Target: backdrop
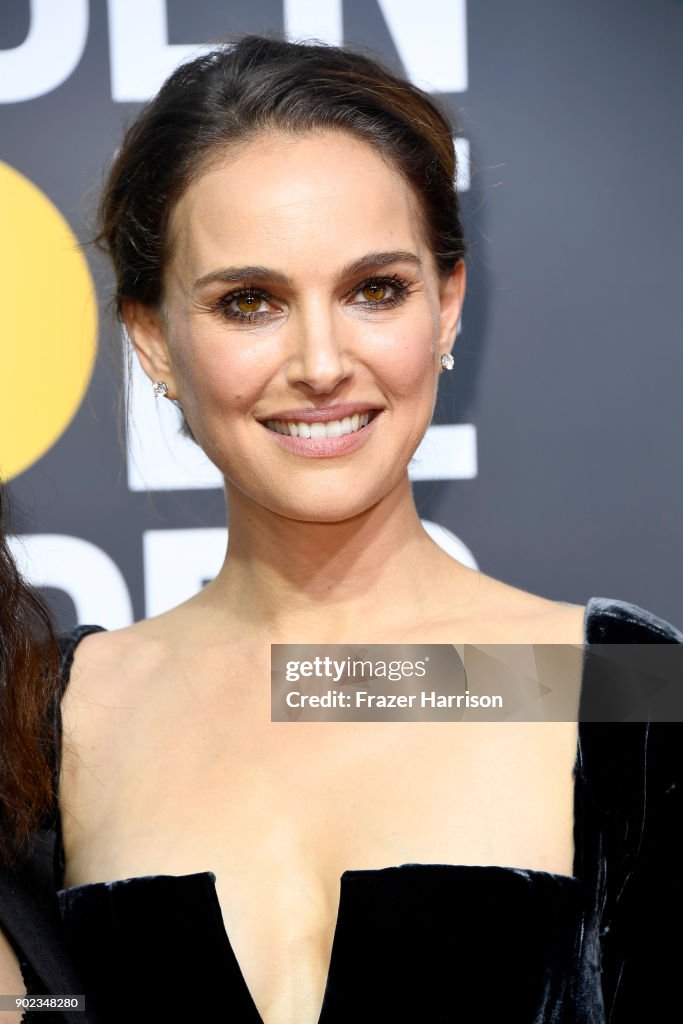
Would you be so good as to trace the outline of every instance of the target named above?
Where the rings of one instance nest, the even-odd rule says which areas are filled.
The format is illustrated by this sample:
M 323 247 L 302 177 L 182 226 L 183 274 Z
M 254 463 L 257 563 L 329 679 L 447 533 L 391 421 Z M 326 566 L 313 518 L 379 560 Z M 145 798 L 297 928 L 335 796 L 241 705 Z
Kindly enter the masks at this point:
M 364 44 L 446 101 L 456 116 L 459 177 L 470 244 L 469 289 L 452 373 L 442 375 L 435 421 L 410 468 L 420 515 L 451 532 L 452 552 L 502 580 L 548 597 L 584 604 L 591 595 L 627 599 L 683 625 L 683 496 L 681 394 L 683 385 L 681 216 L 683 4 L 678 0 L 583 0 L 549 3 L 545 0 L 420 0 L 90 0 L 3 0 L 0 4 L 0 288 L 0 472 L 14 493 L 15 550 L 31 578 L 44 586 L 61 622 L 94 621 L 111 628 L 164 609 L 194 592 L 220 567 L 225 545 L 223 493 L 216 472 L 189 443 L 177 441 L 171 409 L 131 382 L 133 431 L 129 442 L 122 435 L 118 401 L 126 382 L 120 337 L 107 307 L 111 284 L 107 269 L 86 245 L 98 185 L 126 124 L 177 63 L 206 42 L 236 31 L 286 30 L 292 37 Z

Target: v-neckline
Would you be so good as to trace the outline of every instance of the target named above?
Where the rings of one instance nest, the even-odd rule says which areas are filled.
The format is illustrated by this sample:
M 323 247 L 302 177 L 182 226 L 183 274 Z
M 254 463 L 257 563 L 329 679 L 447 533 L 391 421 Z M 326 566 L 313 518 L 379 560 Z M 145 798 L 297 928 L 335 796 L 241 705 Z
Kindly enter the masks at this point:
M 406 873 L 445 871 L 454 876 L 459 875 L 470 883 L 474 875 L 504 877 L 529 883 L 535 881 L 550 881 L 562 888 L 580 888 L 581 880 L 579 876 L 511 866 L 407 862 L 402 864 L 370 869 L 346 869 L 339 877 L 339 895 L 324 989 L 316 1024 L 325 1024 L 329 1010 L 330 996 L 335 979 L 342 920 L 349 901 L 349 890 L 353 882 L 363 881 L 373 883 L 405 877 Z M 221 939 L 234 970 L 244 999 L 248 1005 L 254 1021 L 244 1021 L 244 1024 L 267 1024 L 260 1014 L 228 933 L 216 887 L 216 874 L 208 870 L 178 875 L 145 875 L 100 882 L 84 883 L 58 890 L 57 897 L 63 915 L 69 901 L 78 898 L 79 893 L 95 889 L 110 891 L 116 888 L 132 884 L 150 886 L 161 883 L 190 886 L 201 886 L 202 892 L 208 894 L 212 912 L 218 922 Z

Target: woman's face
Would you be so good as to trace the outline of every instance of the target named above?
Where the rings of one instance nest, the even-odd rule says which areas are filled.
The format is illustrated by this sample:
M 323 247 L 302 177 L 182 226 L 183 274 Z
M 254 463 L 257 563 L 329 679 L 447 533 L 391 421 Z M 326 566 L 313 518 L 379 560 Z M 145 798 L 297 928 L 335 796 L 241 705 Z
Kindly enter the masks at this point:
M 225 476 L 227 484 L 260 505 L 286 517 L 308 521 L 341 521 L 372 506 L 403 481 L 407 465 L 429 424 L 434 407 L 441 355 L 452 348 L 464 292 L 464 264 L 440 282 L 432 255 L 422 237 L 420 217 L 411 189 L 369 146 L 345 134 L 331 132 L 294 138 L 276 134 L 265 136 L 231 154 L 201 175 L 179 200 L 171 220 L 173 254 L 164 279 L 164 306 L 158 313 L 130 302 L 125 311 L 129 331 L 149 377 L 167 381 L 170 397 L 178 399 L 197 442 Z

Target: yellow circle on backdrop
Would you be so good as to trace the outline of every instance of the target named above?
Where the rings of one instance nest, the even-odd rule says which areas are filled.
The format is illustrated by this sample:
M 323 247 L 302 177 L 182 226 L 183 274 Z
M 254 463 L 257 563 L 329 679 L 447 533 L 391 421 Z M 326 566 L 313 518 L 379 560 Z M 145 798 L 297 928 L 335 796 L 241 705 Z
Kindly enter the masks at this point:
M 0 478 L 6 481 L 31 466 L 57 441 L 73 419 L 86 392 L 92 372 L 97 346 L 97 307 L 91 274 L 75 235 L 60 212 L 37 186 L 9 165 L 0 161 L 0 414 Z

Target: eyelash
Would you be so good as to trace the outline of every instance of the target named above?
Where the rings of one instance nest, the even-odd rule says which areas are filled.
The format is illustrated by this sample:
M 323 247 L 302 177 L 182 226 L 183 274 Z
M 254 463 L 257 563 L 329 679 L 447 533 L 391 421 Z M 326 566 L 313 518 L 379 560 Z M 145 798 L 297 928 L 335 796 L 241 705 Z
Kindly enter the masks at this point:
M 224 318 L 236 321 L 241 324 L 255 323 L 267 318 L 270 314 L 260 311 L 245 313 L 231 309 L 230 304 L 242 298 L 260 299 L 265 302 L 271 296 L 265 291 L 257 287 L 245 286 L 222 297 L 216 304 L 215 309 Z M 394 294 L 388 298 L 376 301 L 368 301 L 359 304 L 375 309 L 384 309 L 396 307 L 404 301 L 409 291 L 409 282 L 398 275 L 389 275 L 381 277 L 371 277 L 362 282 L 349 293 L 353 295 L 370 285 L 382 287 L 388 285 L 394 290 Z

